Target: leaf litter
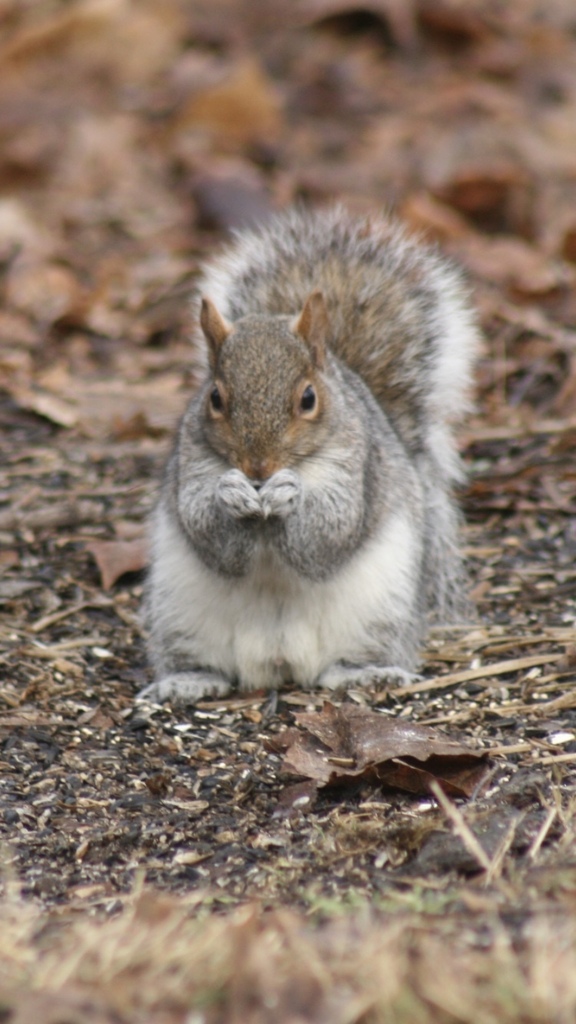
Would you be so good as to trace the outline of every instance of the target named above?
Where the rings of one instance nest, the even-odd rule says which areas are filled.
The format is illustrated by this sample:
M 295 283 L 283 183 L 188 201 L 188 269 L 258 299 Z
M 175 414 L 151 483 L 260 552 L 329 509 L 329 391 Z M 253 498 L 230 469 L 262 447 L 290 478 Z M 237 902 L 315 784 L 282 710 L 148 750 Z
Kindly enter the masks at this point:
M 573 700 L 575 628 L 575 256 L 576 55 L 572 3 L 424 2 L 262 4 L 57 0 L 49 5 L 7 3 L 0 12 L 0 543 L 0 826 L 4 898 L 0 934 L 0 1016 L 10 1020 L 254 1022 L 466 1021 L 568 1021 L 575 1015 L 574 954 L 576 709 Z M 188 298 L 200 262 L 234 229 L 292 201 L 326 202 L 336 198 L 361 211 L 386 205 L 466 267 L 487 342 L 478 370 L 475 410 L 460 436 L 471 479 L 463 495 L 466 548 L 478 618 L 464 626 L 431 630 L 419 684 L 349 692 L 326 713 L 321 693 L 241 694 L 190 709 L 134 705 L 134 695 L 149 679 L 140 614 L 145 556 L 140 544 L 172 428 L 197 380 Z M 464 744 L 484 781 L 463 799 L 442 785 L 449 761 L 350 747 L 350 732 L 363 733 L 375 714 L 379 734 L 441 733 Z M 336 786 L 286 770 L 278 743 L 297 712 L 293 756 L 309 749 L 316 774 L 340 777 Z M 326 719 L 349 723 L 331 734 Z
M 486 752 L 472 750 L 435 730 L 397 719 L 389 719 L 365 707 L 349 704 L 338 707 L 326 701 L 320 712 L 302 712 L 295 715 L 297 726 L 276 737 L 273 750 L 285 750 L 282 769 L 291 773 L 310 777 L 320 786 L 337 786 L 361 779 L 380 787 L 392 787 L 416 794 L 429 794 L 431 781 L 438 781 L 445 792 L 455 796 L 469 796 L 478 789 L 486 772 Z

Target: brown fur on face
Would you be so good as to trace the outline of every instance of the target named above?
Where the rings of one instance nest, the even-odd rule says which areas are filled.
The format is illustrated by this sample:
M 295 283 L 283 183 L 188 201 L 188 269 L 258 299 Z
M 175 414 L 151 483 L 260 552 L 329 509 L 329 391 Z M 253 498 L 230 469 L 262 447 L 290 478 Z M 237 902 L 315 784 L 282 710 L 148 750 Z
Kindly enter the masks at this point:
M 237 321 L 218 347 L 206 401 L 206 428 L 210 443 L 236 467 L 254 480 L 264 480 L 279 469 L 294 465 L 297 461 L 315 450 L 324 435 L 323 422 L 327 395 L 315 354 L 320 344 L 316 330 L 313 349 L 294 329 L 293 318 L 249 315 Z M 309 385 L 315 390 L 316 402 L 313 410 L 302 410 L 301 405 L 303 393 Z M 210 395 L 215 386 L 222 400 L 222 409 L 213 410 Z

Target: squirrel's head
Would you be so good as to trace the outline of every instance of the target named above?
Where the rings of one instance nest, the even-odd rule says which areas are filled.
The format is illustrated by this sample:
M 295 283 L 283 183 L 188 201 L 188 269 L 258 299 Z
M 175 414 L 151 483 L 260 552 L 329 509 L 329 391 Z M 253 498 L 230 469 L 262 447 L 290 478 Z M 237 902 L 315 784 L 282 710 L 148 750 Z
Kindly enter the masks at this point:
M 229 324 L 208 298 L 202 300 L 200 323 L 207 342 L 211 374 L 205 394 L 205 423 L 207 435 L 214 449 L 253 480 L 264 480 L 279 469 L 295 465 L 319 447 L 327 431 L 326 412 L 327 392 L 323 374 L 329 330 L 329 320 L 322 292 L 316 291 L 310 295 L 300 313 L 294 316 L 248 315 Z

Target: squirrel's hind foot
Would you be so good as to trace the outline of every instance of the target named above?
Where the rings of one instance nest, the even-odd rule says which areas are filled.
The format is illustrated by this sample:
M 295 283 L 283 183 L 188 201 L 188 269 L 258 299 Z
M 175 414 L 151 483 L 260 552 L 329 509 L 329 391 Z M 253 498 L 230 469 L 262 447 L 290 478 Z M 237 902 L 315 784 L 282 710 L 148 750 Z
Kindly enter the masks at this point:
M 231 690 L 231 683 L 224 675 L 206 670 L 169 673 L 141 690 L 137 695 L 136 699 L 159 703 L 170 701 L 181 704 L 193 704 L 204 698 L 226 696 Z
M 368 687 L 378 684 L 405 686 L 415 683 L 423 678 L 417 673 L 407 670 L 399 666 L 384 666 L 373 664 L 359 666 L 342 663 L 335 663 L 323 671 L 316 682 L 322 688 L 333 690 L 345 689 L 351 686 Z

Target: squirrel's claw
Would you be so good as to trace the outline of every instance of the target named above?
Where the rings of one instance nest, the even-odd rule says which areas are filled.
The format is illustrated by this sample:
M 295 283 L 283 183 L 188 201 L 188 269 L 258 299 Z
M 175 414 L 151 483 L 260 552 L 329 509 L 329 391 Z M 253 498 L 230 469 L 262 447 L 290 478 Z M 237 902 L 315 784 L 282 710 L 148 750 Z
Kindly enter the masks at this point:
M 299 476 L 291 469 L 281 469 L 271 476 L 262 486 L 259 493 L 264 519 L 273 516 L 285 518 L 291 513 L 298 502 L 301 494 L 302 488 Z

